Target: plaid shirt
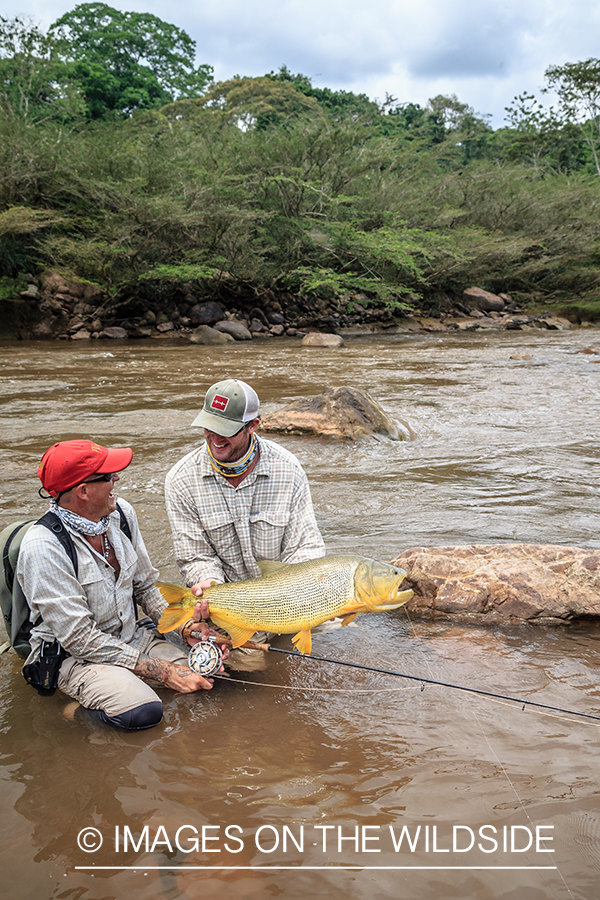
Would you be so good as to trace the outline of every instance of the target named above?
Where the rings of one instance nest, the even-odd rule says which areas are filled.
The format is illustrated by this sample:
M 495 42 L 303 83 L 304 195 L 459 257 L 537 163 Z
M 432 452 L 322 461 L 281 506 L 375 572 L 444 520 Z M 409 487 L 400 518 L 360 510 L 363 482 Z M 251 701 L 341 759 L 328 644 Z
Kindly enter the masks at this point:
M 204 444 L 185 456 L 167 474 L 165 485 L 166 504 L 172 530 L 176 557 L 183 578 L 188 586 L 210 579 L 223 583 L 254 578 L 261 574 L 256 560 L 273 560 L 292 563 L 324 556 L 325 548 L 314 515 L 307 478 L 297 459 L 287 450 L 268 440 L 258 438 L 260 454 L 258 463 L 249 475 L 235 488 L 212 467 Z
M 155 634 L 147 629 L 137 627 L 133 598 L 156 623 L 167 603 L 153 583 L 159 574 L 151 563 L 140 532 L 134 510 L 126 501 L 120 500 L 132 533 L 131 543 L 122 532 L 118 511 L 111 513 L 107 533 L 120 566 L 119 577 L 115 579 L 115 571 L 81 534 L 67 527 L 74 542 L 78 560 L 78 576 L 74 572 L 73 565 L 61 543 L 45 526 L 33 524 L 23 539 L 19 554 L 16 575 L 31 607 L 31 621 L 36 622 L 40 614 L 44 621 L 32 630 L 30 641 L 33 649 L 26 662 L 32 662 L 38 657 L 42 640 L 52 641 L 56 639 L 72 656 L 81 661 L 119 665 L 132 669 Z

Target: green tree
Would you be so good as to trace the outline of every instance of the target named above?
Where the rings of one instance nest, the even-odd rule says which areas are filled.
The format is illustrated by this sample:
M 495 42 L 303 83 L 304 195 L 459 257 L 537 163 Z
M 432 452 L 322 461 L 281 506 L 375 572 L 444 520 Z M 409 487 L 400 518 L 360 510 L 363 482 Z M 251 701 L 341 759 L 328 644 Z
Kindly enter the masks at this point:
M 561 66 L 551 66 L 546 71 L 547 86 L 544 91 L 554 91 L 558 98 L 558 113 L 564 123 L 576 124 L 592 154 L 597 174 L 600 175 L 600 59 L 591 58 L 582 62 L 568 63 Z
M 232 79 L 217 83 L 207 93 L 206 98 L 208 105 L 229 112 L 243 128 L 247 129 L 255 127 L 259 129 L 281 124 L 302 114 L 319 112 L 318 102 L 313 98 L 308 97 L 288 81 L 278 81 L 269 76 L 255 77 L 244 77 L 236 76 Z
M 277 73 L 271 72 L 266 77 L 273 80 L 291 84 L 299 91 L 308 97 L 314 98 L 322 109 L 334 120 L 349 118 L 355 119 L 360 118 L 379 119 L 382 113 L 380 107 L 366 95 L 342 90 L 334 91 L 327 87 L 321 88 L 314 87 L 310 78 L 300 73 L 294 75 L 284 64 Z
M 391 136 L 398 135 L 415 145 L 415 149 L 426 149 L 445 140 L 446 135 L 443 123 L 434 113 L 418 104 L 410 102 L 399 104 L 394 98 L 390 98 L 386 116 L 382 118 L 380 129 L 383 134 Z
M 511 128 L 499 129 L 492 138 L 493 152 L 510 161 L 518 161 L 528 163 L 534 166 L 550 168 L 558 172 L 571 172 L 586 167 L 589 159 L 580 131 L 572 122 L 562 120 L 552 107 L 546 109 L 533 94 L 523 93 L 513 99 L 512 105 L 505 107 L 507 121 L 511 124 Z
M 49 118 L 58 120 L 71 118 L 83 112 L 83 104 L 74 75 L 73 67 L 60 58 L 61 46 L 57 40 L 41 31 L 37 26 L 20 17 L 10 19 L 0 16 L 0 111 L 5 115 L 39 122 Z
M 148 13 L 122 12 L 102 3 L 82 3 L 51 25 L 49 34 L 62 41 L 64 59 L 75 63 L 75 72 L 82 86 L 90 118 L 100 118 L 113 111 L 127 116 L 135 110 L 153 108 L 177 99 L 201 96 L 212 79 L 212 67 L 205 64 L 195 67 L 195 42 L 185 31 Z

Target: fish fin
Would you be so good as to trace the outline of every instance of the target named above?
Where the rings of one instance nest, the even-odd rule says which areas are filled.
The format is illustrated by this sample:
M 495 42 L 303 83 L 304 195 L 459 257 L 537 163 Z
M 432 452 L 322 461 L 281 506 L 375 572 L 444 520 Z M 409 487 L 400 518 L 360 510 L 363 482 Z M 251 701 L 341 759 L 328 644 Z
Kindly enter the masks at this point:
M 266 576 L 278 572 L 281 568 L 286 566 L 287 564 L 278 561 L 268 560 L 258 560 L 257 563 L 261 573 L 261 576 Z
M 311 629 L 300 631 L 300 632 L 293 636 L 292 641 L 296 650 L 303 654 L 311 654 L 312 644 Z
M 355 620 L 358 614 L 359 613 L 355 613 L 348 615 L 344 616 L 342 623 L 341 622 L 342 626 L 343 627 L 348 625 Z
M 158 623 L 157 630 L 161 633 L 165 633 L 173 630 L 186 622 L 190 619 L 189 610 L 184 609 L 180 606 L 173 605 L 165 608 Z
M 337 616 L 341 618 L 345 618 L 349 616 L 356 617 L 360 613 L 367 612 L 369 611 L 364 603 L 349 602 L 342 607 L 337 613 Z
M 211 614 L 211 621 L 216 625 L 226 631 L 230 636 L 232 640 L 232 649 L 235 649 L 246 643 L 252 636 L 256 630 L 241 627 L 231 623 L 216 614 Z
M 186 593 L 190 589 L 170 583 L 159 582 L 155 582 L 155 586 L 157 586 L 166 601 L 171 605 L 180 603 Z

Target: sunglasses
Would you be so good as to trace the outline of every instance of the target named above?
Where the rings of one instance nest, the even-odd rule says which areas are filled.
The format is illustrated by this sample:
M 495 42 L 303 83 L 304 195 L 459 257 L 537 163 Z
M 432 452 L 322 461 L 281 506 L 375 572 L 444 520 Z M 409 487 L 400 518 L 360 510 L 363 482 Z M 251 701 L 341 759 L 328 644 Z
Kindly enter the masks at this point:
M 106 473 L 90 478 L 80 483 L 85 484 L 104 481 L 107 482 L 113 481 L 118 473 Z
M 119 473 L 104 473 L 88 479 L 77 484 L 87 484 L 97 482 L 112 482 Z M 58 492 L 54 498 L 57 503 L 61 496 L 79 485 L 75 485 L 72 487 Z M 40 496 L 45 496 L 40 493 Z

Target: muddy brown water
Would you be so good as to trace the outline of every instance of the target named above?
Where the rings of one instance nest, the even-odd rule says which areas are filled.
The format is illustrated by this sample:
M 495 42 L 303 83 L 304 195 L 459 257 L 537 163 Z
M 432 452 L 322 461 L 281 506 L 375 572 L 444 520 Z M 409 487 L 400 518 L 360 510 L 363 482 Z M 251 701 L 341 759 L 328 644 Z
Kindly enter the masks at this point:
M 0 658 L 1 797 L 0 820 L 3 895 L 14 900 L 146 900 L 226 895 L 234 900 L 305 897 L 542 900 L 548 898 L 597 899 L 600 885 L 600 722 L 537 712 L 455 691 L 313 661 L 269 655 L 265 671 L 249 673 L 236 682 L 219 680 L 211 693 L 182 696 L 164 690 L 165 717 L 160 727 L 138 735 L 80 728 L 62 719 L 63 697 L 41 699 L 22 680 L 18 658 L 10 651 Z M 577 352 L 600 343 L 598 331 L 536 332 L 353 339 L 340 351 L 302 350 L 296 341 L 237 344 L 222 350 L 168 342 L 0 345 L 1 524 L 45 511 L 34 472 L 42 452 L 55 440 L 87 436 L 107 445 L 132 445 L 135 458 L 118 488 L 136 506 L 149 551 L 165 580 L 177 580 L 162 495 L 164 473 L 201 438 L 190 426 L 207 385 L 225 376 L 239 376 L 256 386 L 266 412 L 331 385 L 365 387 L 414 433 L 414 441 L 340 444 L 319 439 L 277 438 L 300 458 L 310 478 L 316 511 L 329 552 L 353 551 L 386 560 L 413 546 L 505 541 L 548 542 L 600 548 L 599 486 L 600 357 Z M 595 626 L 483 628 L 410 620 L 403 611 L 358 618 L 356 626 L 315 635 L 313 653 L 470 686 L 600 715 L 600 631 Z M 531 360 L 510 360 L 514 353 L 530 354 Z

